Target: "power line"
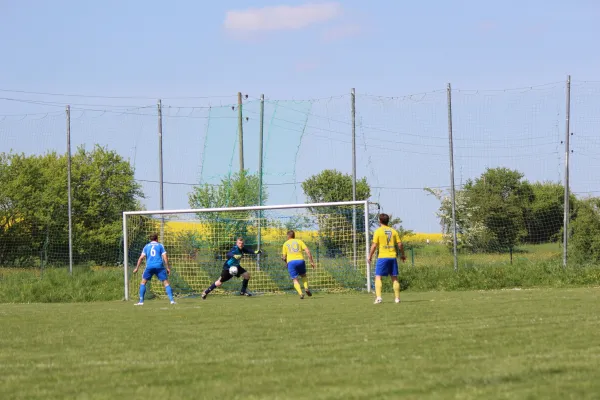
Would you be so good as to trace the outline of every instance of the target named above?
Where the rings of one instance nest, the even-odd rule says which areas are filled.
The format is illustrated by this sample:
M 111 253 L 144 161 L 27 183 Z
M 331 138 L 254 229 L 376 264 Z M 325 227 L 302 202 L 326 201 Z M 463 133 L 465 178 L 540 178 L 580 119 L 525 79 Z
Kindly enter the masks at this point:
M 223 98 L 235 97 L 235 95 L 228 95 L 206 96 L 188 96 L 166 97 L 127 96 L 114 96 L 92 95 L 83 94 L 63 93 L 40 92 L 32 91 L 19 90 L 7 89 L 0 89 L 0 92 L 25 94 L 34 95 L 65 97 L 93 98 L 108 99 L 136 99 L 155 100 L 159 98 L 164 100 L 173 99 L 200 99 Z
M 221 184 L 201 183 L 175 182 L 163 181 L 164 184 L 178 185 L 187 186 L 206 186 L 204 185 L 213 186 L 221 186 Z M 424 190 L 425 187 L 396 187 L 374 186 L 369 186 L 373 189 L 396 190 Z M 264 183 L 264 186 L 281 186 L 298 185 L 304 182 L 281 182 L 279 183 Z M 152 183 L 159 183 L 159 180 L 134 179 L 139 182 Z M 427 188 L 438 189 L 446 189 L 451 186 L 426 186 Z

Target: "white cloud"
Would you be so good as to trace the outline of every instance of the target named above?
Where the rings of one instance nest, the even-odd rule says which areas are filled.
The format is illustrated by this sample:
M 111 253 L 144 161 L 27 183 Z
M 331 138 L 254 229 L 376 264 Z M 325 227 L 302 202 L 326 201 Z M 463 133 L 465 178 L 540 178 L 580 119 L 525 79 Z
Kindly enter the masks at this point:
M 328 21 L 340 16 L 342 12 L 342 8 L 340 3 L 332 2 L 327 3 L 315 4 L 306 4 L 298 6 L 272 6 L 260 8 L 254 8 L 243 10 L 232 10 L 227 12 L 224 23 L 225 29 L 230 31 L 245 32 L 275 31 L 282 30 L 297 30 L 307 27 L 311 25 Z

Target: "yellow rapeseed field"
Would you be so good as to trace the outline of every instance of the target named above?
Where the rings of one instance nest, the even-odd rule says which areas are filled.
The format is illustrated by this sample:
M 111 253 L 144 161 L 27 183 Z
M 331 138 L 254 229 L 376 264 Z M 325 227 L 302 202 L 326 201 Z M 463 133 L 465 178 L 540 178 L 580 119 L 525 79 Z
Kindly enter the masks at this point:
M 201 234 L 209 234 L 209 229 L 208 225 L 197 222 L 171 221 L 167 223 L 167 229 L 173 233 L 177 233 L 191 231 Z M 442 243 L 442 233 L 414 233 L 403 238 L 403 242 L 407 243 L 427 243 L 427 239 L 432 244 Z M 286 230 L 282 228 L 281 229 L 271 228 L 266 228 L 262 230 L 262 238 L 266 241 L 275 241 L 284 239 L 286 234 Z M 318 231 L 302 231 L 297 233 L 297 238 L 303 239 L 307 239 L 316 235 Z M 254 227 L 250 227 L 250 233 L 256 234 Z

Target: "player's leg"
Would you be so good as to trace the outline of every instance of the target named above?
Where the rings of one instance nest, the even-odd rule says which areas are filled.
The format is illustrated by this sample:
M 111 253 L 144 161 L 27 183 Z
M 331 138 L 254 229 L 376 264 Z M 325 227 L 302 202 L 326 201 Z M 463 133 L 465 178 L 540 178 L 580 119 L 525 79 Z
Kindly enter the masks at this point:
M 201 296 L 202 299 L 206 299 L 207 295 L 215 289 L 232 278 L 232 276 L 229 272 L 228 268 L 224 267 L 221 273 L 221 276 L 204 291 Z
M 153 274 L 152 271 L 147 268 L 146 268 L 143 273 L 142 278 L 140 285 L 139 292 L 139 302 L 134 305 L 143 305 L 146 291 L 146 283 L 150 280 L 151 280 Z
M 304 297 L 301 286 L 298 280 L 299 275 L 300 275 L 297 270 L 297 264 L 296 260 L 292 261 L 291 261 L 287 263 L 288 271 L 290 277 L 293 281 L 293 285 L 295 289 L 299 295 L 302 300 Z
M 298 260 L 298 263 L 296 267 L 296 271 L 300 276 L 305 292 L 309 297 L 313 295 L 312 294 L 309 289 L 308 286 L 308 280 L 306 276 L 306 264 L 304 260 Z
M 168 280 L 168 275 L 166 269 L 163 268 L 157 272 L 157 277 L 163 284 L 165 288 L 165 291 L 169 298 L 171 304 L 175 304 L 172 289 Z
M 377 259 L 375 275 L 375 285 L 376 297 L 375 304 L 378 304 L 382 302 L 382 276 L 387 276 L 389 275 L 387 259 L 382 259 Z
M 240 292 L 240 295 L 248 296 L 252 296 L 252 294 L 247 291 L 249 281 L 251 277 L 250 273 L 243 268 L 242 267 L 238 267 L 239 274 L 242 278 L 242 284 Z
M 397 259 L 393 259 L 392 266 L 391 276 L 392 284 L 395 296 L 395 301 L 396 303 L 400 303 L 400 284 L 398 280 L 398 266 Z
M 307 273 L 300 275 L 301 279 L 303 283 L 305 293 L 310 297 L 311 295 L 312 297 L 312 293 L 310 290 L 308 284 L 308 280 L 306 274 Z

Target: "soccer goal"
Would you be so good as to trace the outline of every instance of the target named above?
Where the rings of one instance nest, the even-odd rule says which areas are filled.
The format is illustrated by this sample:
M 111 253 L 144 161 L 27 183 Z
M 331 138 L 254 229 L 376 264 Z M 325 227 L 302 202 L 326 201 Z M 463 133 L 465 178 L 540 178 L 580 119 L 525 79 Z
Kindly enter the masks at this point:
M 220 276 L 226 253 L 233 247 L 238 236 L 244 238 L 246 247 L 252 250 L 261 250 L 260 254 L 248 254 L 243 257 L 241 264 L 251 275 L 249 291 L 261 293 L 293 291 L 293 285 L 281 256 L 283 244 L 286 240 L 287 231 L 294 230 L 297 238 L 305 242 L 312 254 L 316 265 L 313 271 L 306 257 L 308 278 L 312 289 L 319 291 L 362 290 L 371 291 L 371 272 L 368 263 L 369 231 L 375 215 L 369 213 L 369 201 L 350 201 L 322 203 L 243 207 L 146 211 L 127 211 L 123 213 L 124 277 L 125 300 L 136 296 L 141 272 L 136 275 L 132 275 L 136 262 L 151 233 L 157 233 L 161 242 L 165 245 L 171 266 L 170 284 L 177 295 L 197 295 Z M 147 287 L 147 292 L 160 297 L 164 291 L 159 282 L 153 279 Z M 221 287 L 226 292 L 239 291 L 240 280 L 232 279 Z

